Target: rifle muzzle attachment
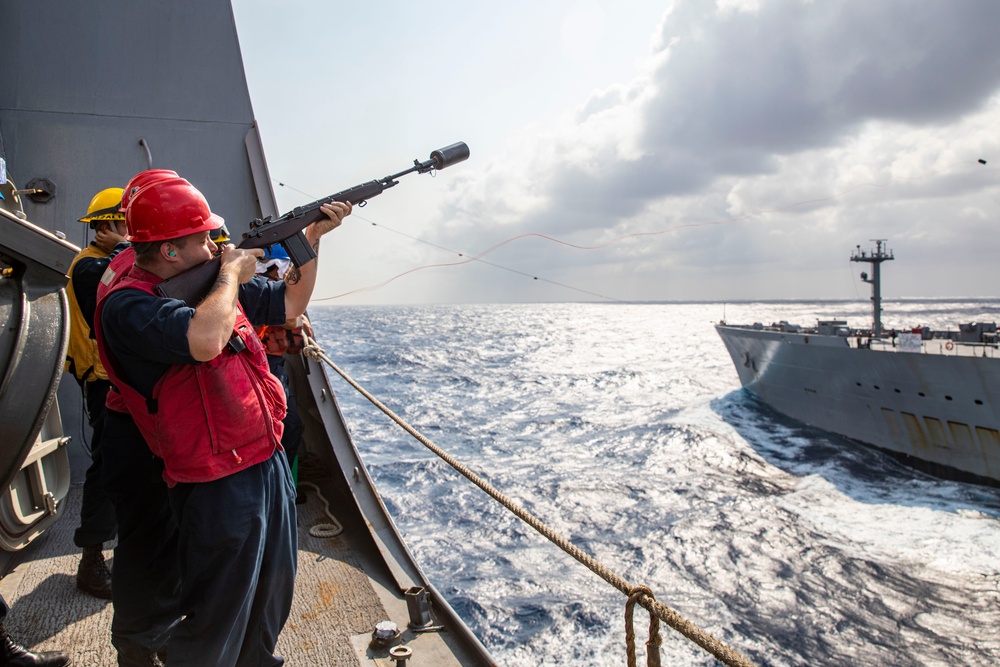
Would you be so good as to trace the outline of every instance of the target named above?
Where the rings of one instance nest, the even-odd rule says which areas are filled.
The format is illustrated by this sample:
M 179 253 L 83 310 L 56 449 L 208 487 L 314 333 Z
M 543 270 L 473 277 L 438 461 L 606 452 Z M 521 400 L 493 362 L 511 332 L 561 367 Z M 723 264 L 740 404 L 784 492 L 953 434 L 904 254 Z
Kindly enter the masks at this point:
M 470 154 L 470 150 L 466 143 L 462 142 L 458 142 L 448 146 L 434 151 L 430 154 L 430 158 L 434 163 L 434 168 L 440 170 L 469 158 Z

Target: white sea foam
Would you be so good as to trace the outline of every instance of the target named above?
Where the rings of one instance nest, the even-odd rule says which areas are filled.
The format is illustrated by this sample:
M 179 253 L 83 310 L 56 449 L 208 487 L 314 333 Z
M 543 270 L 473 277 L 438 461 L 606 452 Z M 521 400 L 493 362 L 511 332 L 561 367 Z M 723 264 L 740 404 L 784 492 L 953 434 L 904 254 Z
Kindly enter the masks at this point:
M 928 478 L 903 467 L 886 455 L 785 420 L 743 395 L 729 357 L 710 324 L 723 316 L 738 322 L 790 320 L 810 325 L 817 318 L 865 319 L 868 303 L 596 305 L 578 304 L 482 306 L 316 308 L 312 315 L 321 343 L 335 360 L 404 418 L 580 547 L 635 584 L 650 585 L 659 599 L 762 664 L 992 665 L 1000 662 L 1000 575 L 1000 491 Z M 623 596 L 502 509 L 337 381 L 333 382 L 354 436 L 397 523 L 425 571 L 505 667 L 624 663 Z M 898 325 L 982 320 L 997 304 L 934 301 L 895 304 Z M 712 665 L 715 660 L 665 628 L 663 664 Z M 645 637 L 645 616 L 637 614 L 637 636 Z
M 948 573 L 1000 577 L 1000 545 L 997 516 L 941 497 L 932 505 L 908 505 L 907 493 L 893 492 L 894 502 L 875 496 L 865 497 L 863 493 L 853 498 L 840 491 L 830 482 L 818 475 L 809 475 L 798 483 L 795 492 L 784 497 L 782 505 L 801 517 L 826 541 L 859 557 L 877 559 L 895 563 L 910 563 L 913 567 L 928 568 Z M 949 483 L 934 482 L 930 485 L 951 486 Z

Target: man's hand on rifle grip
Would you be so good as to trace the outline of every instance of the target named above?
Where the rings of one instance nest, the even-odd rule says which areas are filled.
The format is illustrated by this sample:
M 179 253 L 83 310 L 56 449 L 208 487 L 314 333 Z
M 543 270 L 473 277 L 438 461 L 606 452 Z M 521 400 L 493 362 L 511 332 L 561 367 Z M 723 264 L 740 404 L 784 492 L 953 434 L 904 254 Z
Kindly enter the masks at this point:
M 257 260 L 264 257 L 263 249 L 240 249 L 231 244 L 226 244 L 221 247 L 221 261 L 220 272 L 224 272 L 236 278 L 238 284 L 243 284 L 249 281 L 255 276 Z

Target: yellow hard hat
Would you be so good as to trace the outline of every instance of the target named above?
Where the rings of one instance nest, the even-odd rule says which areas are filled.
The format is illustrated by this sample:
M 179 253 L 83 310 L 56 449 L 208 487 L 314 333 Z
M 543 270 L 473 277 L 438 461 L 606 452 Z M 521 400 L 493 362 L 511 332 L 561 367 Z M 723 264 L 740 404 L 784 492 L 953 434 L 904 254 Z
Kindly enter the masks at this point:
M 214 230 L 210 231 L 210 236 L 213 242 L 217 244 L 224 244 L 230 242 L 230 236 L 227 228 L 224 223 L 222 226 Z
M 86 215 L 78 220 L 81 222 L 90 223 L 102 220 L 125 220 L 125 214 L 119 211 L 124 191 L 123 188 L 107 188 L 95 194 L 90 203 Z

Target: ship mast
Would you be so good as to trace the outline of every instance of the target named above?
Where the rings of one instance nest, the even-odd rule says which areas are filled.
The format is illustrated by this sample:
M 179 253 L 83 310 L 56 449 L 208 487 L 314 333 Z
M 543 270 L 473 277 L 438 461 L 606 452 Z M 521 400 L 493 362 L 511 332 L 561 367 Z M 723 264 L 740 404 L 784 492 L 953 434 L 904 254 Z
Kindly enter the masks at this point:
M 882 332 L 881 317 L 881 293 L 880 266 L 883 261 L 895 259 L 891 251 L 886 251 L 884 247 L 885 239 L 872 239 L 876 244 L 876 250 L 867 252 L 857 246 L 850 259 L 855 262 L 865 262 L 872 265 L 872 276 L 870 280 L 867 271 L 860 274 L 861 280 L 872 285 L 873 324 L 872 335 L 876 337 L 880 336 Z

